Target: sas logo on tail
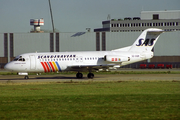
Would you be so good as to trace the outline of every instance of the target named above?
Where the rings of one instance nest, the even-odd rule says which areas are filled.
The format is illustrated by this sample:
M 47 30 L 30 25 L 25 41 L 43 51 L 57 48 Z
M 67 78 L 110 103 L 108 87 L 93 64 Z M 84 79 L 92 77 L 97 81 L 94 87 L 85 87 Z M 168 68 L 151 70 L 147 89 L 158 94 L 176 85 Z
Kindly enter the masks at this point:
M 140 40 L 139 38 L 138 44 L 135 45 L 138 46 L 153 46 L 154 44 L 155 39 L 154 38 L 150 39 L 147 39 L 145 40 L 141 38 Z

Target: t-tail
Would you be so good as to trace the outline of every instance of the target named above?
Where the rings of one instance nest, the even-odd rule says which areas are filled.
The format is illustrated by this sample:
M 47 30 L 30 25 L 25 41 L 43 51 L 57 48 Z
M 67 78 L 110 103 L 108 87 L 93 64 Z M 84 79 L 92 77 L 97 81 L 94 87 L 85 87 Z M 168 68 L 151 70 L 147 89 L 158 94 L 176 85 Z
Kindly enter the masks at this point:
M 140 52 L 151 52 L 160 35 L 163 31 L 164 32 L 162 29 L 154 28 L 150 28 L 145 30 L 144 30 L 139 37 L 138 37 L 129 50 L 129 51 Z

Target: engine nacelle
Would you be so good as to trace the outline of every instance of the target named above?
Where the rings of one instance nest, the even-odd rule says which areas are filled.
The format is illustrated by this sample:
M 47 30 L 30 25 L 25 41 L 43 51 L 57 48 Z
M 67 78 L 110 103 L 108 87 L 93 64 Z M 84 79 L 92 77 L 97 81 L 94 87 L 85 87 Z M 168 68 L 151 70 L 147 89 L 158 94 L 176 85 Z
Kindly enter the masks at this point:
M 113 55 L 105 55 L 104 57 L 104 61 L 113 62 L 121 62 L 130 61 L 130 57 L 119 56 Z

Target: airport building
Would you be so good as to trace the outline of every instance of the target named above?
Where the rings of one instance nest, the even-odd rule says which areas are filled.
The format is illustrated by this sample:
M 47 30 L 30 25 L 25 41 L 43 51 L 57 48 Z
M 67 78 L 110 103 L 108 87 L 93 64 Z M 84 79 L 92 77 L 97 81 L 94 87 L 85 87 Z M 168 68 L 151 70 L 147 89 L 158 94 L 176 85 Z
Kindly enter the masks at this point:
M 128 46 L 133 44 L 138 37 L 144 29 L 154 27 L 163 29 L 168 32 L 161 34 L 154 48 L 154 57 L 151 59 L 137 63 L 125 66 L 123 67 L 134 68 L 139 68 L 139 65 L 143 63 L 148 64 L 156 64 L 154 65 L 160 64 L 169 65 L 169 64 L 173 65 L 173 68 L 180 68 L 180 11 L 151 11 L 153 12 L 145 11 L 141 11 L 141 18 L 135 17 L 134 20 L 131 18 L 127 18 L 124 20 L 115 20 L 103 21 L 103 28 L 95 29 L 94 28 L 94 32 L 89 32 L 67 33 L 45 33 L 41 32 L 21 33 L 0 33 L 0 68 L 3 68 L 6 63 L 14 59 L 18 55 L 23 53 L 38 52 L 55 52 L 78 51 L 106 51 Z
M 127 17 L 123 19 L 113 19 L 105 21 L 102 22 L 102 26 L 104 27 L 100 28 L 94 29 L 94 32 L 129 32 L 138 31 L 142 31 L 148 28 L 153 27 L 162 29 L 166 31 L 180 31 L 180 10 L 173 10 L 169 11 L 142 11 L 141 13 L 141 17 L 136 17 L 130 18 L 132 17 Z

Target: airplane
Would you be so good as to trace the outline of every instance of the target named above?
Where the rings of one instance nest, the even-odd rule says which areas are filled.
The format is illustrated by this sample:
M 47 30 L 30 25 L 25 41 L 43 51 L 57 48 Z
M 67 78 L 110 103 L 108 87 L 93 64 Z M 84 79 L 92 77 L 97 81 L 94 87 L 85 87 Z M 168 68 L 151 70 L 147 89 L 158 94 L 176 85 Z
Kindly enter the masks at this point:
M 33 72 L 34 73 L 50 72 L 69 71 L 77 71 L 76 77 L 79 78 L 83 78 L 83 74 L 80 72 L 84 71 L 88 71 L 89 72 L 87 76 L 89 78 L 93 78 L 94 76 L 95 75 L 91 72 L 93 71 L 97 71 L 101 69 L 105 70 L 111 68 L 118 68 L 122 66 L 141 61 L 152 58 L 153 56 L 153 48 L 158 39 L 160 35 L 160 34 L 164 32 L 162 29 L 154 28 L 149 28 L 145 30 L 144 30 L 131 46 L 129 46 L 109 51 L 93 51 L 65 52 L 52 52 L 32 53 L 28 53 L 22 54 L 18 56 L 12 61 L 8 63 L 4 66 L 4 69 L 14 72 L 17 72 L 19 76 L 20 75 L 25 75 L 24 79 L 29 79 L 28 74 L 29 73 Z

